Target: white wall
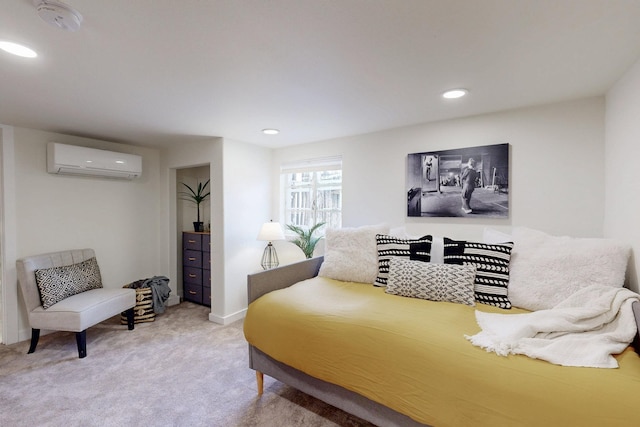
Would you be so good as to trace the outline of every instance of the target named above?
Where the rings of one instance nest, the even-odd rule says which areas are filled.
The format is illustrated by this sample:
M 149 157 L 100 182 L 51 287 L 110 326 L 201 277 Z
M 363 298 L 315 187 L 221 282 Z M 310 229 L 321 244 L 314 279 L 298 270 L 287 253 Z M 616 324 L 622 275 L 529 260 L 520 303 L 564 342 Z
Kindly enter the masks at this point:
M 242 317 L 247 306 L 247 274 L 263 271 L 260 265 L 264 242 L 257 241 L 257 236 L 262 224 L 270 219 L 271 208 L 270 204 L 272 189 L 269 178 L 271 162 L 271 150 L 250 144 L 225 139 L 223 148 L 224 170 L 223 178 L 225 245 L 224 267 L 225 273 L 224 313 L 222 317 L 216 316 L 210 319 L 220 323 L 228 323 Z
M 274 187 L 279 184 L 279 165 L 284 162 L 335 155 L 343 155 L 343 226 L 387 223 L 393 227 L 405 225 L 411 234 L 430 234 L 473 239 L 481 237 L 485 226 L 508 229 L 512 226 L 527 226 L 551 233 L 578 236 L 602 236 L 604 212 L 604 97 L 587 99 L 420 125 L 275 150 L 272 180 Z M 511 151 L 510 174 L 510 217 L 506 219 L 431 218 L 407 218 L 406 213 L 406 158 L 409 153 L 496 144 L 509 142 Z M 274 191 L 273 206 L 278 206 L 278 194 Z M 288 250 L 284 243 L 278 250 Z
M 639 293 L 638 274 L 640 267 L 640 226 L 638 226 L 640 219 L 640 179 L 637 169 L 637 160 L 640 156 L 640 60 L 608 91 L 606 98 L 606 175 L 605 180 L 606 190 L 604 202 L 605 210 L 604 230 L 605 236 L 620 239 L 632 244 L 635 254 L 632 258 L 628 272 L 628 287 Z
M 12 343 L 19 341 L 19 321 L 21 317 L 18 307 L 18 292 L 16 284 L 17 278 L 15 266 L 16 255 L 15 204 L 15 158 L 14 129 L 10 126 L 0 125 L 0 177 L 1 190 L 0 197 L 0 260 L 1 266 L 0 292 L 2 296 L 0 300 L 2 306 L 0 324 L 2 330 L 1 343 Z
M 245 143 L 215 138 L 210 140 L 176 144 L 166 150 L 166 167 L 174 172 L 168 174 L 166 184 L 169 189 L 169 199 L 174 201 L 170 210 L 170 234 L 176 236 L 170 244 L 170 267 L 174 278 L 177 274 L 177 245 L 181 231 L 177 229 L 175 169 L 210 164 L 211 183 L 210 218 L 203 220 L 211 222 L 212 292 L 212 305 L 209 319 L 215 322 L 225 324 L 242 317 L 246 308 L 246 276 L 260 268 L 261 244 L 256 239 L 261 224 L 269 218 L 271 190 L 269 179 L 271 156 L 271 149 Z
M 135 280 L 155 275 L 164 275 L 168 273 L 166 264 L 162 263 L 160 210 L 161 192 L 159 173 L 160 154 L 158 150 L 131 146 L 22 128 L 13 128 L 14 154 L 13 188 L 4 189 L 14 193 L 15 205 L 15 220 L 6 226 L 15 228 L 15 258 L 7 261 L 4 268 L 15 270 L 15 259 L 23 256 L 68 249 L 89 247 L 95 249 L 105 287 L 120 287 Z M 48 174 L 46 170 L 46 144 L 50 141 L 137 154 L 143 157 L 143 177 L 131 181 L 76 177 Z M 16 301 L 6 301 L 6 307 L 19 307 L 18 324 L 7 324 L 6 328 L 19 331 L 18 339 L 25 339 L 30 336 L 28 323 L 21 298 Z M 2 284 L 6 287 L 18 286 L 15 282 Z M 11 342 L 11 337 L 7 337 L 7 342 Z

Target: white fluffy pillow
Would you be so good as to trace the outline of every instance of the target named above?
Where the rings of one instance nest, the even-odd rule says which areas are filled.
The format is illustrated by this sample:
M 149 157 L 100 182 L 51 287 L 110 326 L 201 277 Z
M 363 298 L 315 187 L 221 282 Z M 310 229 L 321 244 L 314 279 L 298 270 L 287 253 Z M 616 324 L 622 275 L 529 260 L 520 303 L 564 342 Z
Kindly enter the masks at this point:
M 365 283 L 374 283 L 378 273 L 378 265 L 376 239 L 376 234 L 389 234 L 389 227 L 385 225 L 375 225 L 356 228 L 327 229 L 325 235 L 325 249 L 324 260 L 319 271 L 319 276 L 345 281 Z
M 517 227 L 513 230 L 514 247 L 512 251 L 510 269 L 510 280 L 508 288 L 508 295 L 512 305 L 531 310 L 550 309 L 580 289 L 596 284 L 622 288 L 631 247 L 609 239 L 557 237 L 535 230 Z
M 489 227 L 485 227 L 483 234 L 483 242 L 490 244 L 497 244 L 509 242 L 513 242 L 513 238 L 512 235 Z

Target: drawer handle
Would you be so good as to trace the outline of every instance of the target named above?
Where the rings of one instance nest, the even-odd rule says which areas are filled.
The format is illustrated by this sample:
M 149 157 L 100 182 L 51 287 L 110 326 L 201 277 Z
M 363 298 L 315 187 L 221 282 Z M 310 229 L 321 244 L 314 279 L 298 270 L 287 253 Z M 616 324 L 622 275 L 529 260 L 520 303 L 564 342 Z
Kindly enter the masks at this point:
M 188 243 L 196 243 L 196 241 L 194 240 L 188 240 Z
M 189 257 L 188 260 L 191 261 L 196 261 L 197 258 L 193 257 Z
M 198 276 L 194 274 L 192 274 L 191 273 L 187 275 L 191 278 L 195 278 Z
M 189 294 L 194 295 L 195 295 L 198 293 L 194 291 L 189 291 L 188 290 Z

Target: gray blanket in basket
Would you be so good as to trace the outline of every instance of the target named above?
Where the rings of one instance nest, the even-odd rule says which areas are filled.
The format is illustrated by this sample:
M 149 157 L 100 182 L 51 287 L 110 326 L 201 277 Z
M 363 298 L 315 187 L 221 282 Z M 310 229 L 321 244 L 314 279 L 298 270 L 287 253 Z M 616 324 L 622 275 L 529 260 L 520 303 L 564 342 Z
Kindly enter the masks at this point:
M 136 281 L 131 284 L 133 288 L 151 288 L 152 294 L 152 304 L 154 313 L 159 314 L 164 313 L 165 309 L 165 303 L 169 297 L 170 291 L 168 278 L 164 276 L 153 276 L 153 277 Z

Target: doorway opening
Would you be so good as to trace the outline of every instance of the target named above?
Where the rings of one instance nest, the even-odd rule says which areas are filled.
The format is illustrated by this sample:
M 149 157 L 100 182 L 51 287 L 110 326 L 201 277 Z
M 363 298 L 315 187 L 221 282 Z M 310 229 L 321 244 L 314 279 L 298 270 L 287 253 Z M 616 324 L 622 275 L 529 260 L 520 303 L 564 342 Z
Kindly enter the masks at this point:
M 211 192 L 211 184 L 205 187 L 205 183 L 210 180 L 210 164 L 200 166 L 176 169 L 176 179 L 177 199 L 176 203 L 177 257 L 177 290 L 183 301 L 188 301 L 211 307 L 212 298 L 211 289 L 211 245 L 211 215 L 210 194 L 198 206 L 192 197 L 192 190 L 198 194 L 198 188 L 202 189 L 201 196 Z

